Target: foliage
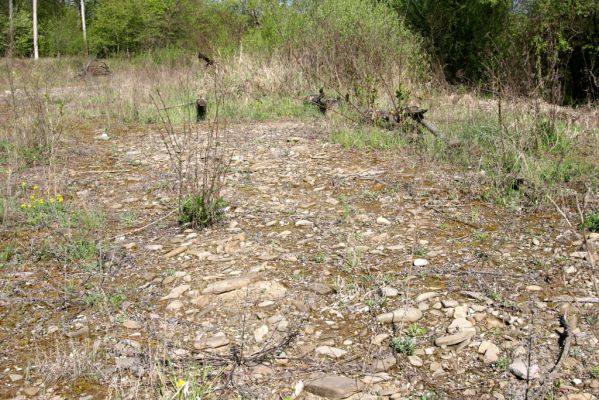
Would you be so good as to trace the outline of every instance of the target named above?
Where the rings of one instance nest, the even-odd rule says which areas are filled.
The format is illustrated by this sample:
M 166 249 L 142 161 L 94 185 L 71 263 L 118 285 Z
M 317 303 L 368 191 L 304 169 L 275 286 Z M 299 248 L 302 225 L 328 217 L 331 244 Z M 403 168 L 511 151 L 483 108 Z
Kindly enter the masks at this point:
M 586 216 L 584 223 L 581 225 L 586 229 L 591 232 L 599 232 L 599 210 Z
M 206 198 L 202 195 L 189 195 L 182 203 L 179 215 L 179 223 L 182 225 L 190 225 L 194 228 L 201 228 L 209 226 L 221 220 L 224 216 L 224 210 L 226 206 L 226 203 L 222 197 L 213 198 Z
M 415 351 L 415 341 L 411 338 L 394 337 L 391 342 L 391 347 L 399 353 L 408 355 L 409 356 L 413 355 Z

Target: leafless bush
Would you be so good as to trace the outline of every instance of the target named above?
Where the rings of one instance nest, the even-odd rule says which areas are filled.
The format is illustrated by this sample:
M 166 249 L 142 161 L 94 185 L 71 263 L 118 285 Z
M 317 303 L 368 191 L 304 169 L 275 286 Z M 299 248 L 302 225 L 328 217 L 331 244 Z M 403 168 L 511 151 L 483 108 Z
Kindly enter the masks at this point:
M 214 99 L 210 106 L 214 108 L 213 119 L 208 121 L 207 127 L 195 123 L 189 105 L 196 102 L 187 102 L 187 118 L 180 126 L 169 116 L 169 109 L 164 98 L 158 89 L 152 99 L 160 118 L 162 125 L 160 136 L 169 156 L 171 169 L 175 173 L 178 195 L 179 222 L 183 225 L 189 225 L 195 228 L 199 228 L 211 225 L 222 218 L 224 210 L 226 204 L 222 196 L 222 190 L 225 184 L 231 160 L 231 155 L 225 145 L 227 138 L 227 128 L 225 123 L 221 123 L 219 113 L 223 103 L 223 97 L 218 91 L 218 76 L 214 81 Z

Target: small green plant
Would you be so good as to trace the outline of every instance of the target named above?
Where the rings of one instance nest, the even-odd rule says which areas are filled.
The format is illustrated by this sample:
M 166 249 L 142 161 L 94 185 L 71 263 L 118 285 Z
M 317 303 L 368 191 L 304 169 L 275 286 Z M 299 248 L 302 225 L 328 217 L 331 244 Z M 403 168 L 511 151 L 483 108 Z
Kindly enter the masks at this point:
M 127 298 L 125 294 L 120 290 L 117 290 L 113 292 L 108 296 L 108 300 L 114 309 L 120 309 L 122 305 L 126 300 Z
M 136 224 L 138 218 L 136 213 L 132 211 L 127 211 L 119 216 L 120 223 L 123 225 L 127 226 L 131 226 Z
M 414 354 L 415 350 L 415 341 L 411 338 L 394 337 L 391 342 L 391 347 L 400 354 L 404 354 L 410 356 Z
M 428 330 L 424 327 L 420 327 L 417 323 L 413 323 L 408 326 L 408 327 L 406 331 L 406 334 L 411 337 L 418 337 L 426 335 L 427 331 Z
M 350 205 L 347 197 L 344 193 L 339 196 L 339 199 L 342 205 L 343 209 L 343 216 L 345 221 L 348 221 L 351 216 L 353 212 L 353 211 Z
M 350 246 L 346 250 L 346 252 L 343 265 L 342 270 L 348 273 L 352 272 L 361 265 L 361 253 L 356 247 Z
M 475 241 L 476 240 L 482 242 L 487 241 L 489 238 L 490 237 L 488 233 L 480 231 L 479 231 L 474 234 Z
M 224 211 L 227 205 L 225 201 L 222 197 L 208 198 L 203 195 L 192 196 L 194 195 L 185 198 L 182 203 L 180 210 L 179 221 L 180 225 L 189 225 L 196 229 L 209 226 L 222 220 L 224 216 Z
M 428 252 L 427 248 L 424 246 L 419 246 L 415 249 L 414 254 L 416 256 L 421 257 L 426 256 L 426 255 Z
M 105 295 L 100 291 L 92 291 L 87 293 L 83 296 L 83 300 L 85 304 L 91 307 L 93 307 L 94 306 L 105 300 Z
M 326 262 L 326 255 L 323 253 L 319 253 L 314 256 L 314 261 L 317 263 L 322 263 Z
M 591 232 L 599 232 L 599 210 L 597 210 L 586 217 L 583 224 L 581 224 L 581 228 L 584 228 Z
M 595 379 L 599 379 L 599 365 L 598 365 L 591 369 L 590 374 L 591 378 Z
M 508 368 L 511 361 L 508 356 L 504 355 L 497 361 L 497 365 L 496 363 L 498 369 L 504 371 Z
M 365 190 L 362 194 L 365 200 L 373 201 L 377 200 L 378 196 L 378 193 L 373 191 L 367 190 Z

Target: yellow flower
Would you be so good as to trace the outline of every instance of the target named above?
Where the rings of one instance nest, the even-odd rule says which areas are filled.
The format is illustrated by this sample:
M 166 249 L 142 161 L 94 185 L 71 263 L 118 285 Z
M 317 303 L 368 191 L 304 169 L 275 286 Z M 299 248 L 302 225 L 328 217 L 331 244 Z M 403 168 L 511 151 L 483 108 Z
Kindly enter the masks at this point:
M 21 209 L 27 208 L 27 204 L 26 203 L 22 203 L 20 207 L 23 208 Z
M 39 190 L 39 187 L 36 185 L 34 185 L 33 190 L 35 191 Z
M 49 203 L 53 204 L 55 201 L 55 200 L 53 197 L 48 199 Z
M 60 203 L 64 202 L 62 201 L 64 200 L 62 195 L 61 194 L 57 194 L 56 196 L 56 200 Z
M 182 388 L 187 382 L 185 380 L 181 379 L 179 379 L 178 381 L 177 379 L 176 385 L 178 389 Z
M 40 205 L 43 205 L 44 203 L 44 199 L 39 199 L 38 201 Z
M 31 208 L 34 206 L 30 203 L 28 203 L 27 206 L 27 208 Z
M 21 181 L 21 186 L 24 190 L 27 186 L 27 183 L 24 181 L 22 183 Z

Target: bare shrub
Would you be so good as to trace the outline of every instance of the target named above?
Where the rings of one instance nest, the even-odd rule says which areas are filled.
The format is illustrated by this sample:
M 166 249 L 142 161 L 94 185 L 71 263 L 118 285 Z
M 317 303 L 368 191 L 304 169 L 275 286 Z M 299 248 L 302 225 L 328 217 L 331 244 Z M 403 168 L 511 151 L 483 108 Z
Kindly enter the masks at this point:
M 160 91 L 156 90 L 156 95 L 152 98 L 162 124 L 160 135 L 170 160 L 170 166 L 176 177 L 178 196 L 179 224 L 186 226 L 190 226 L 197 229 L 208 226 L 222 219 L 226 204 L 221 194 L 225 183 L 231 160 L 231 156 L 225 145 L 227 129 L 225 124 L 220 121 L 219 110 L 222 106 L 223 100 L 222 94 L 218 92 L 219 77 L 214 78 L 214 99 L 210 106 L 215 108 L 213 119 L 209 121 L 206 128 L 193 122 L 195 118 L 191 115 L 193 101 L 187 102 L 187 118 L 181 125 L 177 125 L 169 114 L 169 109 Z

